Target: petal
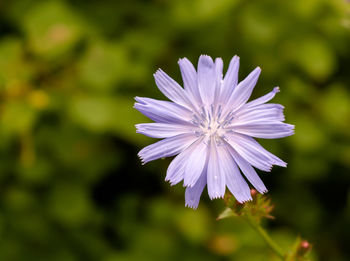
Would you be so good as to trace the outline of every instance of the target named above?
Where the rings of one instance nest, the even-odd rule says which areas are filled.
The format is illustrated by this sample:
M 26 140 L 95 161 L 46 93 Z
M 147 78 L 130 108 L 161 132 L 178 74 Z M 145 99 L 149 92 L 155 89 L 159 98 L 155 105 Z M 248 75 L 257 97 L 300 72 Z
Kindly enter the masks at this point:
M 221 91 L 221 87 L 223 74 L 223 60 L 220 58 L 216 58 L 215 61 L 215 88 L 214 99 L 214 103 L 217 103 L 218 99 L 219 101 L 219 96 Z
M 216 86 L 220 86 L 222 81 L 223 75 L 223 60 L 220 58 L 216 58 L 215 61 L 215 74 Z
M 284 108 L 282 105 L 278 104 L 263 104 L 252 107 L 247 107 L 243 106 L 241 110 L 235 114 L 235 117 L 232 124 L 235 125 L 235 123 L 241 124 L 261 122 L 270 122 L 274 121 L 278 122 L 286 120 L 285 119 L 283 112 Z
M 190 61 L 186 58 L 181 58 L 178 63 L 180 68 L 183 80 L 184 86 L 185 91 L 194 99 L 196 104 L 202 104 L 201 99 L 198 87 L 197 73 L 194 67 Z
M 134 104 L 134 108 L 136 109 L 152 120 L 157 122 L 164 123 L 187 124 L 191 121 L 192 112 L 184 107 L 172 102 L 167 101 L 163 101 L 149 98 L 141 97 L 136 97 L 135 100 L 138 101 Z
M 147 136 L 155 138 L 166 138 L 185 133 L 189 133 L 194 132 L 195 127 L 194 127 L 187 125 L 176 124 L 162 123 L 142 123 L 144 124 L 139 124 L 135 125 L 137 129 L 136 133 L 140 133 Z
M 225 146 L 218 146 L 218 152 L 220 161 L 220 165 L 225 176 L 226 183 L 228 188 L 237 200 L 238 202 L 242 203 L 251 200 L 250 188 L 247 183 L 242 176 L 238 168 L 229 152 Z
M 239 56 L 235 56 L 231 59 L 230 64 L 228 70 L 223 81 L 220 96 L 219 102 L 223 104 L 225 104 L 225 103 L 232 93 L 234 89 L 237 85 L 238 80 L 239 60 Z
M 267 159 L 271 164 L 276 165 L 283 167 L 287 167 L 287 163 L 282 160 L 262 147 L 254 138 L 245 135 L 241 135 L 237 133 L 236 134 L 236 135 L 240 135 L 245 144 L 246 148 L 254 150 L 262 155 L 267 158 Z
M 233 91 L 227 102 L 225 113 L 236 111 L 247 102 L 256 84 L 261 71 L 260 67 L 258 67 L 253 71 L 242 81 L 236 86 Z
M 166 176 L 165 181 L 169 181 L 172 186 L 178 184 L 184 177 L 184 169 L 185 163 L 187 159 L 184 155 L 184 152 L 186 151 L 183 151 L 174 158 L 169 165 Z
M 273 165 L 277 165 L 281 166 L 286 167 L 286 163 L 284 162 L 274 155 L 265 150 L 261 145 L 252 138 L 248 136 L 242 134 L 236 133 L 232 133 L 227 135 L 227 142 L 245 159 L 252 165 L 257 168 L 266 171 L 270 171 Z
M 225 178 L 225 174 L 222 170 L 221 165 L 220 167 L 221 162 L 220 157 L 222 155 L 218 155 L 217 145 L 215 141 L 212 140 L 210 143 L 210 152 L 208 164 L 207 179 L 208 193 L 210 198 L 212 199 L 217 198 L 221 198 L 224 196 L 225 192 L 226 183 Z
M 192 145 L 187 148 L 174 158 L 170 164 L 167 170 L 167 174 L 165 180 L 170 182 L 171 185 L 174 185 L 180 182 L 184 178 L 185 168 L 188 162 L 188 159 L 196 145 L 196 143 L 193 143 Z
M 231 147 L 229 147 L 230 151 L 231 154 L 237 164 L 243 173 L 250 183 L 254 186 L 257 191 L 263 194 L 263 193 L 267 192 L 267 190 L 265 186 L 252 166 L 244 159 Z
M 161 92 L 167 97 L 174 102 L 188 108 L 191 108 L 191 103 L 186 94 L 183 88 L 175 81 L 163 71 L 160 68 L 154 75 L 155 80 L 158 87 Z
M 265 95 L 261 97 L 249 102 L 245 105 L 248 109 L 248 107 L 253 107 L 267 102 L 274 98 L 275 94 L 279 92 L 281 92 L 280 91 L 279 87 L 275 87 L 272 91 Z
M 237 132 L 243 134 L 258 138 L 271 139 L 280 138 L 292 135 L 294 134 L 294 125 L 286 124 L 287 123 L 266 122 L 263 121 L 261 122 L 243 124 L 239 124 L 230 126 L 230 128 L 233 132 Z
M 232 141 L 232 139 L 229 143 L 237 152 L 241 157 L 245 159 L 248 163 L 257 168 L 264 171 L 270 172 L 272 167 L 271 163 L 267 161 L 264 161 L 264 157 L 254 151 L 247 149 L 238 141 Z
M 201 139 L 197 141 L 193 150 L 187 159 L 187 164 L 185 169 L 184 180 L 184 186 L 188 187 L 189 185 L 190 187 L 194 186 L 201 174 L 206 164 L 207 160 L 208 145 L 203 142 L 203 139 Z
M 195 209 L 197 208 L 200 200 L 201 195 L 206 184 L 207 179 L 206 174 L 206 169 L 204 169 L 201 175 L 194 186 L 192 187 L 187 187 L 185 193 L 185 206 Z
M 138 154 L 141 159 L 143 164 L 161 158 L 166 157 L 173 156 L 181 152 L 186 148 L 192 144 L 197 138 L 193 133 L 189 134 L 181 134 L 168 138 L 162 140 L 152 144 L 142 149 Z
M 213 61 L 212 58 L 206 55 L 201 55 L 199 59 L 198 66 L 198 86 L 199 90 L 202 100 L 205 105 L 211 105 L 214 99 L 215 89 L 215 66 Z

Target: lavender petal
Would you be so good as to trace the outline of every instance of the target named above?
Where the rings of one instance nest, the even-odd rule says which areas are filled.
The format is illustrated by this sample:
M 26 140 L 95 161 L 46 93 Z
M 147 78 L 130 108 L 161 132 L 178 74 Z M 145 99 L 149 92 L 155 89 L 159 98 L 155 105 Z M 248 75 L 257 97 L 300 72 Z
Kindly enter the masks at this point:
M 242 172 L 248 180 L 255 188 L 258 192 L 263 194 L 263 193 L 267 192 L 267 190 L 264 184 L 252 166 L 244 159 L 231 147 L 230 148 L 230 152 L 235 161 L 241 170 Z
M 247 102 L 250 97 L 253 90 L 256 84 L 261 71 L 260 67 L 258 67 L 253 71 L 242 81 L 236 86 L 233 91 L 227 102 L 226 110 L 225 111 L 226 113 L 230 111 L 236 111 Z
M 226 185 L 225 174 L 222 170 L 221 166 L 221 161 L 220 159 L 221 155 L 218 155 L 218 151 L 217 149 L 218 147 L 215 141 L 212 140 L 210 146 L 210 152 L 208 164 L 207 179 L 207 184 L 209 197 L 212 199 L 217 198 L 221 198 L 224 196 L 225 192 Z
M 194 186 L 192 187 L 187 187 L 185 193 L 185 206 L 195 209 L 198 207 L 199 201 L 204 188 L 206 184 L 207 177 L 206 172 L 205 168 Z
M 267 102 L 274 98 L 275 94 L 281 91 L 280 90 L 279 87 L 275 87 L 272 91 L 265 95 L 261 97 L 247 103 L 246 106 L 247 107 L 253 107 Z
M 177 124 L 161 123 L 142 123 L 144 124 L 139 124 L 135 125 L 137 129 L 136 133 L 140 133 L 147 136 L 155 138 L 166 138 L 174 136 L 185 133 L 193 133 L 193 129 L 195 129 L 196 128 L 188 125 Z
M 220 156 L 220 166 L 225 176 L 226 183 L 228 188 L 233 195 L 237 200 L 238 202 L 243 203 L 252 199 L 250 193 L 250 189 L 247 183 L 242 176 L 234 160 L 230 154 L 226 146 L 218 146 L 218 153 Z
M 225 104 L 228 99 L 231 95 L 233 91 L 236 88 L 238 81 L 239 59 L 240 60 L 238 56 L 235 56 L 231 59 L 229 67 L 223 81 L 220 96 L 219 102 L 223 104 Z
M 196 139 L 195 134 L 179 134 L 179 135 L 164 139 L 150 145 L 142 149 L 138 154 L 144 164 L 146 163 L 160 158 L 173 156 L 181 152 L 193 143 Z
M 187 186 L 191 187 L 194 186 L 200 176 L 202 172 L 205 167 L 207 160 L 208 146 L 200 139 L 194 145 L 194 147 L 190 155 L 188 156 L 187 161 L 187 165 L 185 169 L 184 180 L 184 186 L 189 187 Z
M 201 97 L 204 104 L 205 105 L 210 106 L 212 103 L 214 99 L 215 89 L 215 66 L 213 61 L 212 58 L 206 55 L 201 55 L 199 59 L 198 66 L 198 86 Z
M 202 103 L 198 87 L 198 84 L 197 73 L 194 67 L 190 61 L 186 58 L 181 58 L 178 63 L 180 68 L 183 80 L 185 92 L 192 98 L 194 99 L 194 103 L 198 105 Z
M 143 97 L 136 97 L 135 100 L 137 101 L 134 106 L 135 110 L 136 109 L 152 120 L 161 123 L 185 124 L 189 124 L 192 116 L 192 112 L 184 107 L 172 102 L 166 101 L 157 100 Z
M 187 96 L 183 88 L 175 81 L 163 71 L 160 68 L 154 75 L 155 80 L 158 87 L 161 92 L 172 101 L 176 103 L 185 107 L 189 108 L 193 107 L 191 102 Z
M 294 125 L 292 125 L 284 123 L 272 122 L 267 122 L 261 121 L 259 122 L 253 123 L 232 125 L 230 128 L 235 132 L 236 132 L 258 138 L 271 139 L 286 137 L 294 134 Z

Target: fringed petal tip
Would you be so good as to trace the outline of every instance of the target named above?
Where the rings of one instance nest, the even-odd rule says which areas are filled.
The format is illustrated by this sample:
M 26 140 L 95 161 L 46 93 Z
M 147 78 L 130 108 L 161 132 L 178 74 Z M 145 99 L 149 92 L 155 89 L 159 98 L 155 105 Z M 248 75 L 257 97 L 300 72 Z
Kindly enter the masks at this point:
M 273 167 L 273 165 L 268 166 L 270 167 L 264 169 L 263 171 L 267 172 L 271 172 Z
M 145 156 L 146 156 L 143 150 L 142 150 L 136 155 L 138 156 L 140 160 L 142 165 L 144 165 L 148 162 L 150 162 L 146 160 Z
M 196 181 L 189 181 L 185 179 L 184 178 L 183 187 L 186 188 L 190 188 L 194 187 L 194 186 L 196 183 Z
M 199 202 L 196 204 L 196 202 L 188 202 L 190 203 L 185 203 L 185 207 L 192 208 L 194 210 L 196 210 L 198 208 Z
M 280 92 L 280 88 L 277 86 L 278 87 L 274 87 L 273 92 L 274 94 L 275 92 L 275 94 Z
M 184 63 L 182 62 L 190 61 L 185 57 L 181 57 L 183 58 L 179 58 L 178 63 L 179 64 Z
M 144 165 L 148 162 L 146 162 L 142 159 L 139 157 L 141 161 L 141 165 Z
M 281 167 L 285 167 L 286 168 L 288 164 L 289 163 L 287 163 L 283 161 L 283 163 L 279 164 L 274 164 L 280 166 Z
M 220 199 L 224 197 L 224 195 L 212 195 L 214 196 L 209 196 L 211 200 L 216 199 Z
M 182 175 L 178 173 L 177 172 L 174 176 L 173 172 L 170 176 L 169 174 L 168 172 L 165 178 L 165 182 L 167 182 L 171 185 L 169 186 L 174 186 L 176 185 L 183 180 L 183 175 Z
M 264 194 L 268 192 L 268 191 L 265 187 L 265 189 L 260 190 L 262 189 L 257 190 L 259 189 L 256 190 L 261 194 Z
M 271 161 L 270 163 L 271 165 L 267 168 L 263 169 L 259 168 L 265 172 L 271 172 L 274 166 L 278 166 L 286 168 L 287 167 L 287 163 L 283 161 L 279 162 L 281 161 Z
M 138 156 L 141 162 L 141 165 L 145 165 L 147 163 L 144 159 L 143 157 L 138 154 Z
M 238 203 L 243 204 L 249 202 L 251 202 L 253 199 L 251 194 L 250 191 L 248 192 L 244 195 L 242 195 L 242 196 L 238 198 L 235 195 L 235 197 L 238 202 Z M 266 189 L 264 190 L 257 191 L 261 194 L 264 194 L 268 192 L 268 190 Z
M 237 201 L 238 203 L 243 204 L 247 202 L 252 201 L 252 198 L 249 187 L 248 186 L 245 188 L 248 188 L 240 191 L 240 192 L 233 194 L 232 191 L 230 191 L 234 197 Z
M 206 54 L 201 54 L 199 58 L 199 59 L 204 58 L 212 60 L 212 57 Z
M 252 198 L 250 194 L 249 197 L 245 199 L 242 199 L 240 200 L 236 198 L 236 199 L 240 204 L 244 204 L 244 203 L 252 201 Z
M 144 98 L 137 96 L 135 96 L 134 99 L 136 101 L 135 105 L 137 103 L 146 104 L 146 101 L 145 103 Z
M 154 72 L 156 73 L 153 73 L 154 78 L 157 74 L 164 73 L 164 71 L 160 68 L 159 68 Z
M 170 179 L 171 178 L 166 177 L 165 180 L 165 182 L 167 182 L 171 185 L 169 186 L 173 186 L 177 184 L 178 184 L 179 181 L 175 181 Z
M 287 135 L 286 134 L 286 138 L 287 136 L 291 136 L 295 134 L 295 126 L 294 125 L 290 125 L 289 128 L 290 128 Z
M 200 75 L 201 70 L 205 69 L 204 70 L 205 73 L 208 73 L 207 68 L 213 68 L 214 64 L 213 58 L 207 55 L 201 55 L 198 61 L 198 75 Z M 208 77 L 208 75 L 204 75 L 207 77 Z
M 273 161 L 272 164 L 278 166 L 287 168 L 285 167 L 287 167 L 287 163 L 281 160 L 282 161 Z

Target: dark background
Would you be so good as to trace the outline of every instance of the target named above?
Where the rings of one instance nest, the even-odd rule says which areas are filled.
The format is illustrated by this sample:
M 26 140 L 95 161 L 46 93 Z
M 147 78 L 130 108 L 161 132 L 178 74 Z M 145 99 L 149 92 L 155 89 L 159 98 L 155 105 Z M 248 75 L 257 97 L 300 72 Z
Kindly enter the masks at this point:
M 184 208 L 184 190 L 182 185 L 171 187 L 163 181 L 170 159 L 159 160 L 142 166 L 136 154 L 142 147 L 156 141 L 135 133 L 134 124 L 149 121 L 132 108 L 134 95 L 165 99 L 155 86 L 152 74 L 160 67 L 182 84 L 177 62 L 180 57 L 187 57 L 196 65 L 200 53 L 223 58 L 226 67 L 234 54 L 241 56 L 240 80 L 257 66 L 261 66 L 262 72 L 252 98 L 270 92 L 274 86 L 280 86 L 281 91 L 273 101 L 285 105 L 287 122 L 296 125 L 296 135 L 280 140 L 260 140 L 265 147 L 288 163 L 288 169 L 276 167 L 269 173 L 258 172 L 269 190 L 268 194 L 276 206 L 274 212 L 276 219 L 265 224 L 279 244 L 288 249 L 298 234 L 313 243 L 313 260 L 349 260 L 350 218 L 349 170 L 350 164 L 350 5 L 344 0 L 300 0 L 288 1 L 266 0 L 202 0 L 106 1 L 15 0 L 0 2 L 0 260 L 101 260 L 105 261 L 142 260 L 276 260 L 259 236 L 240 220 L 215 221 L 216 216 L 225 208 L 221 200 L 210 201 L 205 190 L 197 211 Z

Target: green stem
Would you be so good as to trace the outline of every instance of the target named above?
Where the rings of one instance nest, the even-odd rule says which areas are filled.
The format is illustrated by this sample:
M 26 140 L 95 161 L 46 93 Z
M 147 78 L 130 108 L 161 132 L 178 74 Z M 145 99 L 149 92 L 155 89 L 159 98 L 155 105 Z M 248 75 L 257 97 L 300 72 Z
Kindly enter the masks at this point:
M 274 241 L 262 227 L 250 217 L 246 215 L 245 219 L 251 226 L 252 228 L 256 230 L 265 241 L 270 248 L 282 259 L 280 260 L 285 260 L 285 255 L 283 251 L 280 247 L 280 246 L 275 243 Z

